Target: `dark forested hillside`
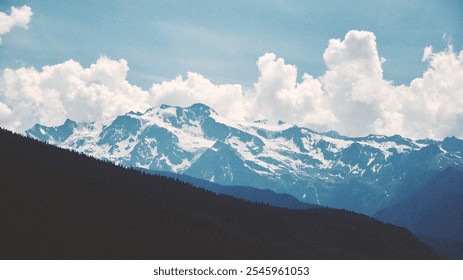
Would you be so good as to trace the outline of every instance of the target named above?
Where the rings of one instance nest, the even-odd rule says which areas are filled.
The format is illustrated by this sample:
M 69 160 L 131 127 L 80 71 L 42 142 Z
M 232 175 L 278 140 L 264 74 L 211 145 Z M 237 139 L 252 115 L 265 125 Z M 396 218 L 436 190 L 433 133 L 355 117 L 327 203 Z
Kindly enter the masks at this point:
M 0 130 L 0 259 L 7 259 L 274 259 L 432 259 L 438 257 L 405 229 L 382 223 L 365 216 L 345 211 L 326 209 L 316 209 L 304 211 L 291 210 L 250 203 L 226 196 L 217 195 L 165 177 L 146 175 L 134 170 L 129 170 L 48 145 Z

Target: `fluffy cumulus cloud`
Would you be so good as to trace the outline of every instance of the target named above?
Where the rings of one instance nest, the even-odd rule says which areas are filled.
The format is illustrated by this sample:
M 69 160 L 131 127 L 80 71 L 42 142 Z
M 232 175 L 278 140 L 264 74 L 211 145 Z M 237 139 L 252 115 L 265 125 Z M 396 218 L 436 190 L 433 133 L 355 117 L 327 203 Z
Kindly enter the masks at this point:
M 358 136 L 372 133 L 389 135 L 399 134 L 414 138 L 441 138 L 452 135 L 463 137 L 463 51 L 457 54 L 451 46 L 443 52 L 433 52 L 432 47 L 425 47 L 422 60 L 429 65 L 422 77 L 413 80 L 409 86 L 402 85 L 397 86 L 383 78 L 382 64 L 387 60 L 378 54 L 375 35 L 371 32 L 354 30 L 347 33 L 344 39 L 331 39 L 323 56 L 327 69 L 323 75 L 316 78 L 304 72 L 299 82 L 296 66 L 287 64 L 273 53 L 266 53 L 258 59 L 257 64 L 260 75 L 252 90 L 245 91 L 238 85 L 215 85 L 200 75 L 189 73 L 186 79 L 179 77 L 175 80 L 153 85 L 150 94 L 150 105 L 164 103 L 186 105 L 196 102 L 207 103 L 228 118 L 254 120 L 258 119 L 281 120 L 321 131 L 335 130 L 347 135 Z
M 320 128 L 326 125 L 336 123 L 336 118 L 328 107 L 325 98 L 325 94 L 322 88 L 322 83 L 317 79 L 308 74 L 303 74 L 301 83 L 297 83 L 297 68 L 292 65 L 287 65 L 282 58 L 277 58 L 274 54 L 268 53 L 259 58 L 257 63 L 260 74 L 258 82 L 254 84 L 254 91 L 247 94 L 249 100 L 248 105 L 250 109 L 251 115 L 255 118 L 275 120 L 282 120 L 293 123 L 305 125 L 310 124 L 311 127 Z
M 39 71 L 33 68 L 5 69 L 0 79 L 0 125 L 18 131 L 26 129 L 38 122 L 49 125 L 61 124 L 67 117 L 79 121 L 93 121 L 115 116 L 131 110 L 142 111 L 150 107 L 165 104 L 185 106 L 198 102 L 207 104 L 226 117 L 239 120 L 267 119 L 273 121 L 281 120 L 321 131 L 335 130 L 346 135 L 358 136 L 372 133 L 389 135 L 399 134 L 414 138 L 442 138 L 453 134 L 463 139 L 463 51 L 457 53 L 450 45 L 445 51 L 435 52 L 430 46 L 425 48 L 423 54 L 423 63 L 427 63 L 428 67 L 421 77 L 415 79 L 408 85 L 395 85 L 383 78 L 382 64 L 386 61 L 378 53 L 375 36 L 372 32 L 354 30 L 347 33 L 344 39 L 331 39 L 323 56 L 327 69 L 323 75 L 316 77 L 304 72 L 299 77 L 296 66 L 287 64 L 284 60 L 271 53 L 264 54 L 257 61 L 259 77 L 253 88 L 246 90 L 240 85 L 225 84 L 217 85 L 198 73 L 188 73 L 186 77 L 179 76 L 172 80 L 153 85 L 150 90 L 145 91 L 129 83 L 126 79 L 128 68 L 126 60 L 117 61 L 103 57 L 86 69 L 73 60 L 52 66 L 47 66 Z
M 459 137 L 463 137 L 463 50 L 458 53 L 454 52 L 451 46 L 446 51 L 429 54 L 426 58 L 429 63 L 429 67 L 421 78 L 417 78 L 411 82 L 410 87 L 404 89 L 402 94 L 398 91 L 397 98 L 402 106 L 400 111 L 403 116 L 404 120 L 403 128 L 406 132 L 410 131 L 419 136 L 428 136 L 432 138 L 439 138 L 448 135 L 455 135 Z
M 10 14 L 5 14 L 7 13 L 0 12 L 0 44 L 3 42 L 1 36 L 11 31 L 12 27 L 17 27 L 27 29 L 32 15 L 33 14 L 31 8 L 25 5 L 25 6 L 18 8 L 12 6 Z
M 148 93 L 131 84 L 125 79 L 129 69 L 126 61 L 122 59 L 118 61 L 112 60 L 106 57 L 101 57 L 96 63 L 87 68 L 82 67 L 78 62 L 70 60 L 58 65 L 46 66 L 40 71 L 33 68 L 5 69 L 0 80 L 0 122 L 3 127 L 18 131 L 22 131 L 31 127 L 36 123 L 40 123 L 48 125 L 57 125 L 63 123 L 68 118 L 78 121 L 91 121 L 109 118 L 133 110 L 142 111 L 148 108 Z

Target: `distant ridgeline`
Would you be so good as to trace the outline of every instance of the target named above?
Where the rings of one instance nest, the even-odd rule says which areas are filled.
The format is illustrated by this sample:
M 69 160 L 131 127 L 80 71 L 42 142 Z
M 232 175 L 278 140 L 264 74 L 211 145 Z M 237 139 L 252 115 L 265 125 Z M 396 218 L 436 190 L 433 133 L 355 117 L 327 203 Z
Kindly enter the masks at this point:
M 148 175 L 136 170 L 121 167 L 76 153 L 49 145 L 0 129 L 0 228 L 0 259 L 434 259 L 439 257 L 416 238 L 406 229 L 383 223 L 366 216 L 347 211 L 322 208 L 306 210 L 292 210 L 248 202 L 227 196 L 217 194 L 162 176 Z

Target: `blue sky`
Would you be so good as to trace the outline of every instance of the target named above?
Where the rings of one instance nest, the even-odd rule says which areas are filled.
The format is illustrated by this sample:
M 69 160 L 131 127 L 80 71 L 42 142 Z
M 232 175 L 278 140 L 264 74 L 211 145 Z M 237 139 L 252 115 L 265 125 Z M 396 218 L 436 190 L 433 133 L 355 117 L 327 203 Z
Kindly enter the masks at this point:
M 79 121 L 96 121 L 117 116 L 129 111 L 140 111 L 165 103 L 172 105 L 187 106 L 199 102 L 205 103 L 227 118 L 251 121 L 258 119 L 281 120 L 320 131 L 335 130 L 348 136 L 360 136 L 370 134 L 399 134 L 413 138 L 442 138 L 453 135 L 463 138 L 463 4 L 462 0 L 428 1 L 294 1 L 286 0 L 222 1 L 193 1 L 103 0 L 99 1 L 17 0 L 2 0 L 0 4 L 0 126 L 17 131 L 24 131 L 36 123 L 59 126 L 67 118 Z
M 4 42 L 0 49 L 0 68 L 16 68 L 22 65 L 40 67 L 73 59 L 90 66 L 102 53 L 114 59 L 125 58 L 129 63 L 128 80 L 147 89 L 154 83 L 191 71 L 200 73 L 217 83 L 239 83 L 251 87 L 259 75 L 255 64 L 258 57 L 267 52 L 272 52 L 298 67 L 300 73 L 306 72 L 318 77 L 325 71 L 323 53 L 330 38 L 343 38 L 348 31 L 354 29 L 371 31 L 376 35 L 379 54 L 387 60 L 383 66 L 385 78 L 399 84 L 408 83 L 423 72 L 426 67 L 421 61 L 424 47 L 431 45 L 438 50 L 444 49 L 449 39 L 459 50 L 463 45 L 463 2 L 457 0 L 439 1 L 227 1 L 93 1 L 25 0 L 19 1 L 3 0 L 0 4 L 0 10 L 6 12 L 13 6 L 29 5 L 34 13 L 28 30 L 16 29 L 4 36 Z

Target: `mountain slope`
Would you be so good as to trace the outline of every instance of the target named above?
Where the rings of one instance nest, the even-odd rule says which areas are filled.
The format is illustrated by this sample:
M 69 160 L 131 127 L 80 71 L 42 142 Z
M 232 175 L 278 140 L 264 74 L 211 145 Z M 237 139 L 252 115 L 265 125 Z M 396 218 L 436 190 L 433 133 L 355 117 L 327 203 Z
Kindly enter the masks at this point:
M 455 241 L 463 245 L 463 172 L 457 170 L 453 168 L 449 167 L 428 180 L 427 184 L 408 198 L 376 213 L 374 217 L 386 222 L 406 227 L 418 235 L 423 236 L 429 239 Z M 460 254 L 460 258 L 463 257 L 463 250 Z
M 260 189 L 244 186 L 227 186 L 221 185 L 186 175 L 162 171 L 156 171 L 139 168 L 139 170 L 144 173 L 163 176 L 181 181 L 206 190 L 214 192 L 214 193 L 228 195 L 237 198 L 252 202 L 256 202 L 266 204 L 273 206 L 286 208 L 290 209 L 305 210 L 313 208 L 319 208 L 319 206 L 301 202 L 292 196 L 287 194 L 281 194 L 265 189 Z
M 224 185 L 244 185 L 292 195 L 303 202 L 338 208 L 344 208 L 367 214 L 372 214 L 384 207 L 403 198 L 407 191 L 400 188 L 402 181 L 407 178 L 414 180 L 420 178 L 415 176 L 431 170 L 442 170 L 449 166 L 463 168 L 463 141 L 455 138 L 448 138 L 443 141 L 423 140 L 411 140 L 397 135 L 393 136 L 370 135 L 366 137 L 353 138 L 342 136 L 334 132 L 322 133 L 284 123 L 270 124 L 264 121 L 254 122 L 239 122 L 223 118 L 212 109 L 203 104 L 195 104 L 186 108 L 163 105 L 152 108 L 143 113 L 130 112 L 116 118 L 94 123 L 76 123 L 69 120 L 59 127 L 46 127 L 38 124 L 26 132 L 27 136 L 68 149 L 74 150 L 121 165 L 183 174 Z
M 0 130 L 0 228 L 0 259 L 255 259 L 296 259 L 433 259 L 437 256 L 420 242 L 407 230 L 382 223 L 365 216 L 339 210 L 321 209 L 298 211 L 250 203 L 198 189 L 177 181 L 163 177 L 147 175 L 119 167 Z

